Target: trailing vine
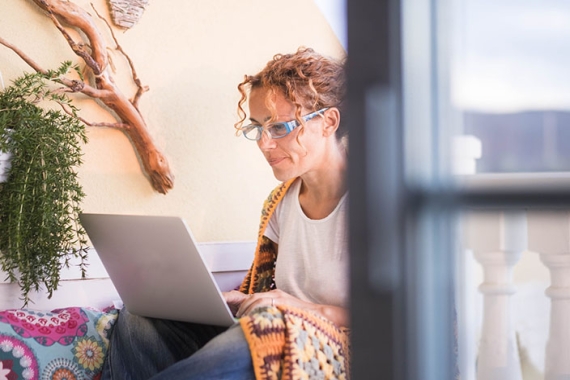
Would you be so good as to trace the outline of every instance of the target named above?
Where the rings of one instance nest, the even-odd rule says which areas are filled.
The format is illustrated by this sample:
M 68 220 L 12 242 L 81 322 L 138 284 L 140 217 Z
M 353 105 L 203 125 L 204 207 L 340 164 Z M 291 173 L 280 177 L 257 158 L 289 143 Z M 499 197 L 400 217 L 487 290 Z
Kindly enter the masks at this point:
M 76 170 L 82 162 L 81 144 L 87 142 L 85 127 L 77 115 L 77 109 L 62 90 L 53 86 L 72 68 L 71 62 L 64 62 L 58 70 L 49 70 L 43 73 L 25 74 L 17 79 L 0 94 L 0 151 L 13 153 L 7 182 L 0 184 L 0 262 L 2 270 L 6 272 L 10 281 L 18 283 L 25 306 L 30 302 L 30 291 L 38 291 L 44 287 L 50 299 L 59 284 L 61 268 L 69 266 L 72 258 L 78 258 L 82 277 L 86 275 L 87 243 L 86 235 L 79 221 L 80 207 L 84 195 Z

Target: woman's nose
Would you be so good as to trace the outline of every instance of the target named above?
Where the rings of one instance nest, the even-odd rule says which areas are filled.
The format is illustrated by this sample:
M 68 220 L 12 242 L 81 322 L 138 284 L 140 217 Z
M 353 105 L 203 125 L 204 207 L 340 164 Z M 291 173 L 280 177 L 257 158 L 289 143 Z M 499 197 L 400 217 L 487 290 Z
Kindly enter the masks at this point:
M 266 150 L 274 148 L 276 144 L 274 140 L 271 136 L 269 132 L 270 131 L 264 130 L 263 131 L 260 138 L 257 142 L 260 149 L 262 150 Z

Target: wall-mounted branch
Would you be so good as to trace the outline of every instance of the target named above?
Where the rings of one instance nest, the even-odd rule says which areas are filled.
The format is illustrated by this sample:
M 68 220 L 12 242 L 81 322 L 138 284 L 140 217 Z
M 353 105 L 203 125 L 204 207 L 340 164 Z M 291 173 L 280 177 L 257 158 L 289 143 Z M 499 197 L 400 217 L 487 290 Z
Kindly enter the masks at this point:
M 110 29 L 117 49 L 125 56 L 129 63 L 133 80 L 137 86 L 138 90 L 132 101 L 127 98 L 116 85 L 111 74 L 106 43 L 90 14 L 72 2 L 63 0 L 31 0 L 38 6 L 47 13 L 59 31 L 63 34 L 72 50 L 86 63 L 86 74 L 93 77 L 93 85 L 81 79 L 72 79 L 68 77 L 60 77 L 58 81 L 65 86 L 69 92 L 80 92 L 90 97 L 98 100 L 114 112 L 118 119 L 116 123 L 94 123 L 86 122 L 87 125 L 96 126 L 102 125 L 121 129 L 128 135 L 137 153 L 144 171 L 147 175 L 154 189 L 159 192 L 165 194 L 173 187 L 173 177 L 168 162 L 165 157 L 158 149 L 148 130 L 144 120 L 138 108 L 138 99 L 148 88 L 142 85 L 136 73 L 131 59 L 127 56 Z M 21 50 L 0 37 L 0 43 L 12 50 L 37 72 L 45 73 L 44 69 Z M 76 41 L 68 32 L 67 28 L 72 28 L 81 31 L 87 40 Z

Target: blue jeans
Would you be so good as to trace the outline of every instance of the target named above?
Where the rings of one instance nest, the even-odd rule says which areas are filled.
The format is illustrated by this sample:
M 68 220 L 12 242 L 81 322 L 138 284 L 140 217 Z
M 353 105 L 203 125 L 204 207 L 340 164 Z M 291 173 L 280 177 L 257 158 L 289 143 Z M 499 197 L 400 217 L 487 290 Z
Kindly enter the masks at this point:
M 146 380 L 151 378 L 155 380 L 207 379 L 250 380 L 255 378 L 249 348 L 240 325 L 236 324 L 228 329 L 222 327 L 148 318 L 134 315 L 123 309 L 120 313 L 111 335 L 109 350 L 106 357 L 101 380 Z

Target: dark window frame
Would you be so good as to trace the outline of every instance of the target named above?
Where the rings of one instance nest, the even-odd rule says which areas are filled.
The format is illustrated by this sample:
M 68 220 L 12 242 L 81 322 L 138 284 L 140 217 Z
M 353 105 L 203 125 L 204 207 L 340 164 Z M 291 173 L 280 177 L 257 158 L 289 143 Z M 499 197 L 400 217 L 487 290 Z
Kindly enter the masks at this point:
M 373 379 L 439 380 L 455 378 L 456 372 L 456 349 L 454 296 L 455 284 L 453 276 L 455 248 L 453 244 L 454 213 L 469 207 L 551 207 L 570 206 L 570 190 L 561 188 L 530 187 L 412 187 L 404 181 L 404 142 L 402 64 L 402 0 L 347 0 L 348 34 L 348 111 L 347 115 L 350 128 L 349 155 L 351 282 L 351 322 L 352 328 L 351 377 L 358 380 Z M 437 45 L 433 47 L 432 75 L 437 76 Z M 432 134 L 437 141 L 437 111 L 434 111 Z M 436 0 L 428 0 L 433 14 L 437 14 Z M 436 28 L 432 27 L 432 42 L 436 41 Z M 437 25 L 436 19 L 432 18 L 432 25 Z

